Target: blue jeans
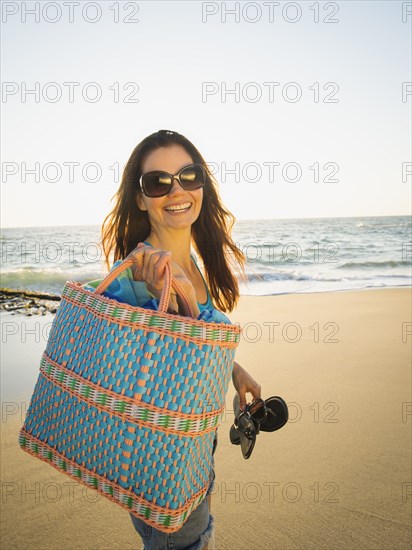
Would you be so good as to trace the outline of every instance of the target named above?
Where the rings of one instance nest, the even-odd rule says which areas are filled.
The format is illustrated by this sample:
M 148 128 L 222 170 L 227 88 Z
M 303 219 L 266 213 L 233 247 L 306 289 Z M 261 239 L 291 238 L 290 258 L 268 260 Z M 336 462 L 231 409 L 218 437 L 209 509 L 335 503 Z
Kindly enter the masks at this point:
M 208 490 L 204 499 L 198 507 L 190 514 L 189 518 L 179 530 L 173 533 L 165 533 L 147 524 L 135 516 L 131 514 L 130 515 L 134 528 L 141 537 L 144 544 L 144 550 L 202 550 L 209 542 L 214 530 L 214 517 L 210 514 L 207 496 L 212 492 L 215 484 L 214 458 L 212 454 L 212 468 L 210 474 L 210 484 Z M 217 434 L 214 442 L 213 455 L 217 444 Z

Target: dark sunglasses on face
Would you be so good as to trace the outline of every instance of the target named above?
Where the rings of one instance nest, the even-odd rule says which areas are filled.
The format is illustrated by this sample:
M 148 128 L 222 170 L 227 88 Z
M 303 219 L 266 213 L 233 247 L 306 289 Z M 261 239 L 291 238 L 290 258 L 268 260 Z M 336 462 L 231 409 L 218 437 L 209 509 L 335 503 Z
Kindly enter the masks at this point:
M 167 195 L 171 190 L 174 178 L 178 179 L 179 182 L 183 189 L 189 191 L 193 191 L 199 189 L 205 185 L 206 181 L 206 172 L 204 166 L 200 164 L 192 164 L 182 168 L 178 174 L 173 175 L 159 170 L 147 172 L 141 175 L 140 180 L 140 186 L 144 194 L 149 197 L 161 197 Z

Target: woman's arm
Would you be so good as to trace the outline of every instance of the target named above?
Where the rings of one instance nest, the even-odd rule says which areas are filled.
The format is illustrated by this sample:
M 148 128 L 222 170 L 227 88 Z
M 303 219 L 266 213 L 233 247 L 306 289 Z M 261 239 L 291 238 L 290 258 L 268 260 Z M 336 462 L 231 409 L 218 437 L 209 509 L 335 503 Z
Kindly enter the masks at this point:
M 251 393 L 254 399 L 261 398 L 261 387 L 241 365 L 235 360 L 232 373 L 232 378 L 233 384 L 236 390 L 239 395 L 240 404 L 240 408 L 242 408 L 247 404 L 246 397 L 246 393 Z

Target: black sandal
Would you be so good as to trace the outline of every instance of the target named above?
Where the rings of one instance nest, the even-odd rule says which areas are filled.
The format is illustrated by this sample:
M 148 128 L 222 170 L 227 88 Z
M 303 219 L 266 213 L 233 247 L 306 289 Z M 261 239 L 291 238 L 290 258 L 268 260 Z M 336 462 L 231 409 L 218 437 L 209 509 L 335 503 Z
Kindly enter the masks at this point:
M 283 427 L 287 423 L 288 419 L 288 408 L 286 403 L 281 397 L 277 396 L 273 396 L 265 400 L 265 403 L 267 411 L 267 416 L 265 420 L 260 423 L 260 431 L 272 432 L 277 430 Z
M 235 416 L 234 425 L 231 426 L 230 431 L 230 439 L 232 444 L 239 445 L 241 446 L 242 453 L 244 458 L 247 459 L 250 457 L 255 445 L 256 440 L 256 436 L 259 430 L 248 411 L 246 406 L 244 411 L 240 411 L 239 395 L 236 394 L 233 401 Z
M 261 431 L 273 432 L 281 428 L 288 422 L 288 410 L 286 402 L 280 396 L 273 396 L 264 401 L 261 399 L 254 400 L 251 404 L 247 404 L 241 412 L 240 407 L 239 395 L 236 392 L 233 402 L 235 417 L 234 423 L 230 429 L 230 440 L 232 444 L 241 445 L 242 453 L 246 460 L 250 457 L 254 447 L 256 439 L 256 435 Z

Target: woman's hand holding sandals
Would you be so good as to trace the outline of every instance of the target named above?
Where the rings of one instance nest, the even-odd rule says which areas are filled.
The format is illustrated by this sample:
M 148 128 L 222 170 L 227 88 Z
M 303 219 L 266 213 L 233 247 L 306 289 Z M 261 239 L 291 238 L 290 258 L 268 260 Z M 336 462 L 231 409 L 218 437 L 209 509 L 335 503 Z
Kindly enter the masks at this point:
M 139 281 L 145 281 L 148 291 L 154 295 L 159 301 L 165 282 L 165 274 L 166 264 L 169 264 L 172 269 L 172 274 L 182 287 L 189 301 L 196 318 L 199 314 L 199 310 L 196 299 L 196 295 L 192 283 L 187 277 L 184 271 L 175 263 L 171 261 L 172 253 L 144 245 L 143 243 L 139 243 L 136 249 L 129 254 L 126 259 L 135 256 L 137 250 L 145 249 L 138 261 L 131 266 L 134 280 Z M 174 312 L 179 312 L 179 306 L 182 306 L 180 298 L 175 293 L 172 288 L 170 303 L 170 309 Z
M 247 403 L 246 397 L 246 393 L 252 394 L 254 400 L 261 398 L 261 385 L 257 383 L 249 373 L 238 363 L 234 360 L 234 367 L 232 373 L 232 378 L 233 384 L 236 390 L 239 395 L 240 409 L 242 409 Z

